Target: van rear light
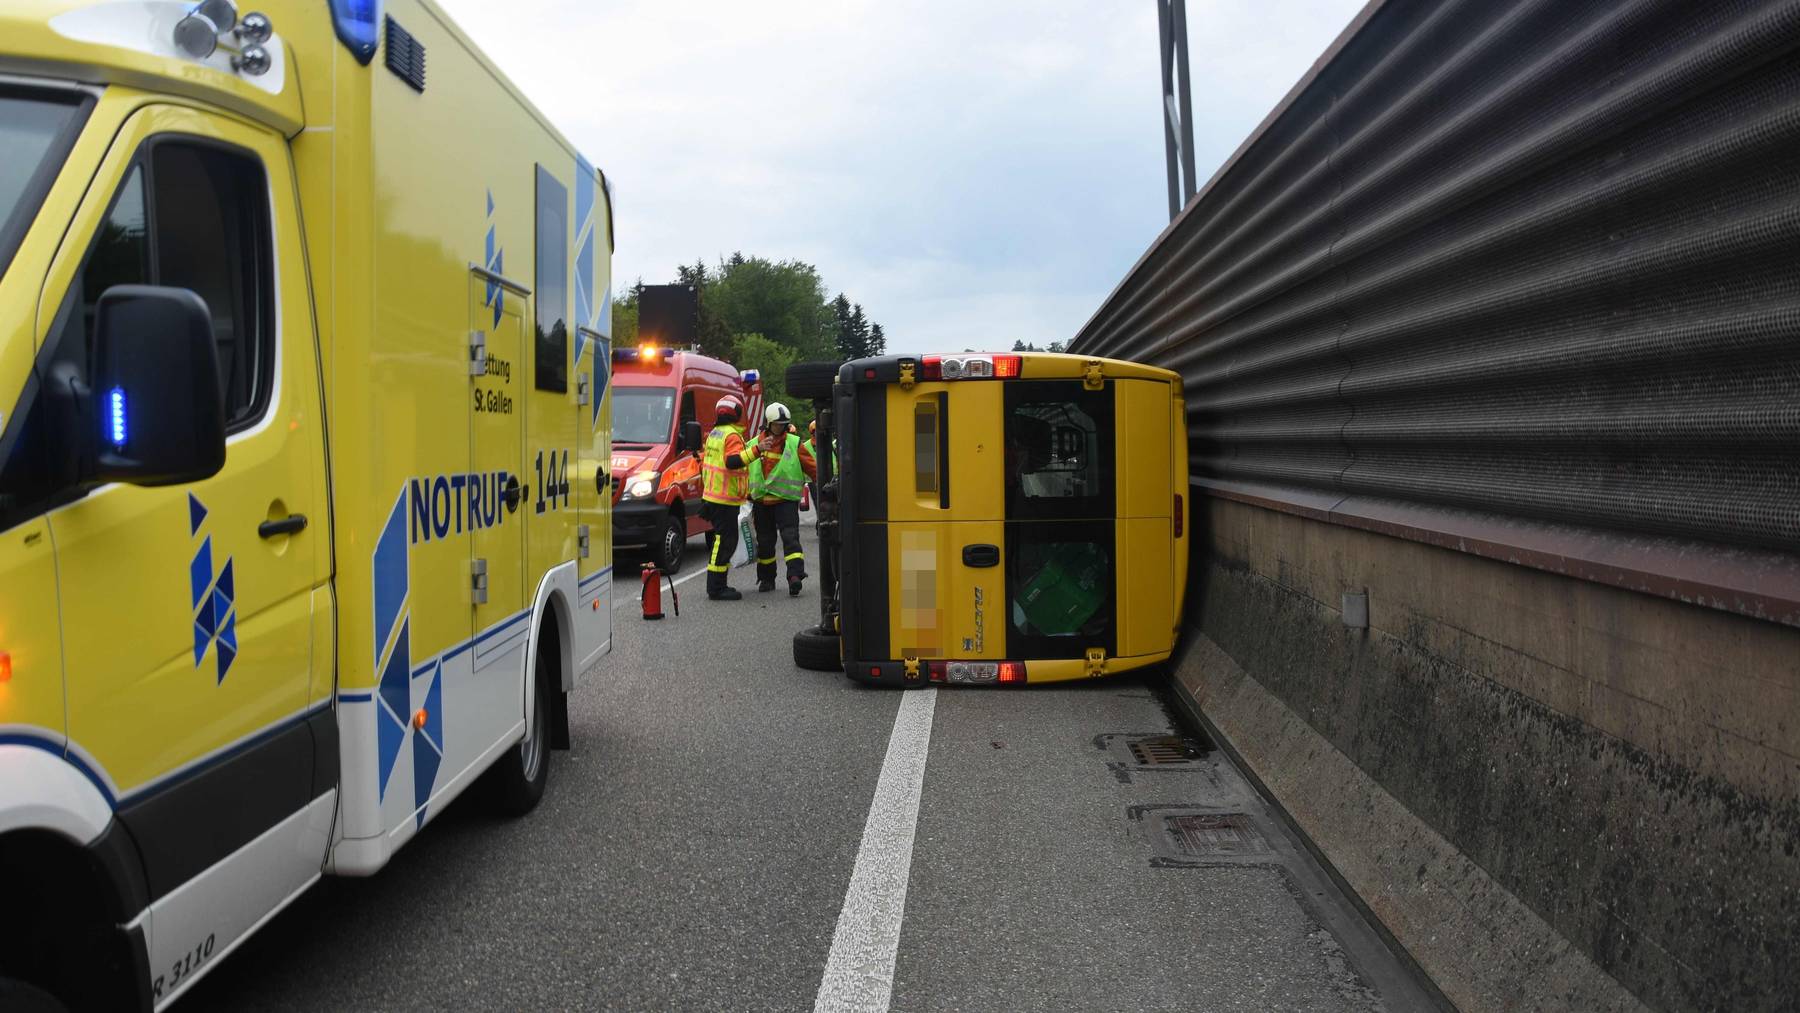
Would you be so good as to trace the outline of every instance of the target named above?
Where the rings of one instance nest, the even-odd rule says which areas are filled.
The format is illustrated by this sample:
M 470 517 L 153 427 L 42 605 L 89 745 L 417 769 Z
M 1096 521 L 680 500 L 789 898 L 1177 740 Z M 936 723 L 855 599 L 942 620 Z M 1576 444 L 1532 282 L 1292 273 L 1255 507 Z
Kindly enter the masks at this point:
M 1023 684 L 1027 681 L 1026 676 L 1026 665 L 1022 662 L 1007 661 L 999 663 L 997 681 L 1001 684 Z
M 946 666 L 946 681 L 951 684 L 992 684 L 998 680 L 1000 666 L 996 663 L 988 662 L 965 662 L 951 661 Z
M 981 355 L 946 356 L 936 355 L 925 356 L 921 361 L 920 372 L 922 380 L 931 381 L 940 380 L 944 381 L 968 379 L 995 379 L 1016 378 L 1022 374 L 1022 357 L 1017 355 Z
M 930 682 L 935 683 L 944 683 L 946 680 L 946 663 L 942 661 L 933 661 L 928 663 L 928 677 Z

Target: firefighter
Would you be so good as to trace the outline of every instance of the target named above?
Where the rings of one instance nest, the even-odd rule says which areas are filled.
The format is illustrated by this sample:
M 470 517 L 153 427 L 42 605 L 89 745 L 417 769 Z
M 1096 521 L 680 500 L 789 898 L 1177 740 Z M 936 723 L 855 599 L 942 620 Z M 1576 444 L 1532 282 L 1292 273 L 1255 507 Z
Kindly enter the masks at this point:
M 739 600 L 743 595 L 729 586 L 728 577 L 732 556 L 737 546 L 739 509 L 746 500 L 749 486 L 749 463 L 754 454 L 746 444 L 741 419 L 744 404 L 735 395 L 725 395 L 717 401 L 715 426 L 705 442 L 702 461 L 703 493 L 702 516 L 712 528 L 707 537 L 708 553 L 707 594 L 711 600 Z
M 757 457 L 750 465 L 749 490 L 756 541 L 758 591 L 768 592 L 774 589 L 777 570 L 776 536 L 779 532 L 783 550 L 789 595 L 799 595 L 806 573 L 799 531 L 799 504 L 805 482 L 815 477 L 815 461 L 794 428 L 790 410 L 779 402 L 767 406 L 763 429 L 756 448 Z

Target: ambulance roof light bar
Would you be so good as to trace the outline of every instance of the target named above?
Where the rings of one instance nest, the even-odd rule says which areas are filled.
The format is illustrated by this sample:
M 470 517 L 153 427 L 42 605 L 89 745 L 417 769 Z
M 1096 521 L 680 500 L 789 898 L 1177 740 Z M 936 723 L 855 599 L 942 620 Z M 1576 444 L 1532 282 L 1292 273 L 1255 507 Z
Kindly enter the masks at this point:
M 955 356 L 929 355 L 923 357 L 920 365 L 921 379 L 928 381 L 944 381 L 962 379 L 1003 379 L 1020 377 L 1022 368 L 1022 356 L 1010 354 L 971 354 Z
M 379 47 L 378 28 L 382 19 L 381 0 L 329 0 L 335 34 L 361 65 L 368 65 Z

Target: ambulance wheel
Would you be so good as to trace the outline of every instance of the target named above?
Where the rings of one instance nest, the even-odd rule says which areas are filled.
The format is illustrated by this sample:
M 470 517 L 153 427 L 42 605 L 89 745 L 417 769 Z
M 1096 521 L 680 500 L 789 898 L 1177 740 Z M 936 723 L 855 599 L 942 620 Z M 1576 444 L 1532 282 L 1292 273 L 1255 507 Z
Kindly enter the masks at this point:
M 842 671 L 844 667 L 841 655 L 840 637 L 817 626 L 798 631 L 793 637 L 793 655 L 796 666 L 813 671 Z
M 786 390 L 790 396 L 807 400 L 824 400 L 832 397 L 832 387 L 842 363 L 822 361 L 797 362 L 789 366 L 786 373 Z
M 0 1009 L 22 1013 L 62 1013 L 68 1008 L 52 994 L 32 984 L 14 979 L 0 978 Z
M 535 808 L 544 793 L 550 762 L 547 694 L 550 681 L 545 676 L 553 674 L 555 639 L 550 636 L 540 636 L 537 666 L 533 677 L 537 679 L 537 691 L 533 695 L 533 705 L 524 736 L 518 745 L 502 754 L 488 774 L 493 807 L 504 816 L 523 816 Z
M 661 541 L 656 551 L 656 563 L 666 574 L 676 574 L 680 568 L 687 538 L 685 523 L 679 513 L 671 513 L 661 537 Z

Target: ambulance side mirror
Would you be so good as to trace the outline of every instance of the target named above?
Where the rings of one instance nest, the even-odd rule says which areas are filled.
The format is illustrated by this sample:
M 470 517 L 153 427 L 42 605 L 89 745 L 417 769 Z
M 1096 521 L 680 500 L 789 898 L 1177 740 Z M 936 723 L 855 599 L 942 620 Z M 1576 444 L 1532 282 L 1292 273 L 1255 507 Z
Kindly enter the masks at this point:
M 685 452 L 698 452 L 702 446 L 702 431 L 698 421 L 690 420 L 682 423 L 678 440 L 678 450 Z
M 97 303 L 89 418 L 95 451 L 84 473 L 95 481 L 157 486 L 197 481 L 218 473 L 225 461 L 225 420 L 217 352 L 211 315 L 205 302 L 191 290 L 159 286 L 121 285 L 108 288 Z

